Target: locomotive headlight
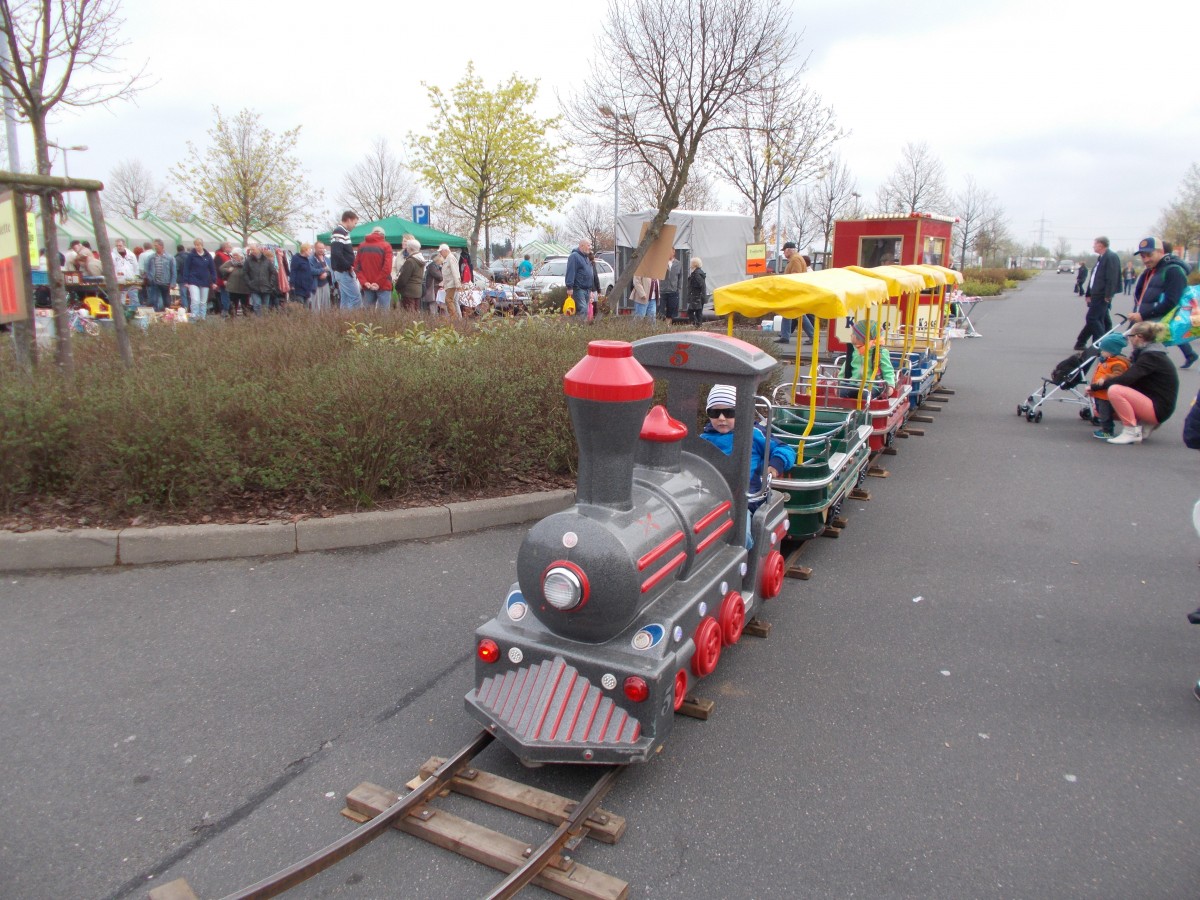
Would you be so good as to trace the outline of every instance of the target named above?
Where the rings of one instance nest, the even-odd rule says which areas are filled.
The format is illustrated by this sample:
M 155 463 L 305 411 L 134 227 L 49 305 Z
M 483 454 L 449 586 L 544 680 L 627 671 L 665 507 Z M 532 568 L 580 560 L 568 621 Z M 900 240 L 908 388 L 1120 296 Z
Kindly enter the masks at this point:
M 567 562 L 551 566 L 543 576 L 542 587 L 545 599 L 554 608 L 565 611 L 578 607 L 587 600 L 588 586 L 586 577 L 578 567 Z

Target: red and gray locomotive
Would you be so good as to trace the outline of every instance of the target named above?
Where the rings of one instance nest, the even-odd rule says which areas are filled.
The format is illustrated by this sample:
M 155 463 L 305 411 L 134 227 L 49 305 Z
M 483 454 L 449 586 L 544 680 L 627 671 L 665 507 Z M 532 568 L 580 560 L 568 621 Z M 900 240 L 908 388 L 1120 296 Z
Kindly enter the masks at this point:
M 718 334 L 678 331 L 635 342 L 596 341 L 563 380 L 579 450 L 576 504 L 533 525 L 519 550 L 517 578 L 494 619 L 477 630 L 475 687 L 466 698 L 466 707 L 525 763 L 641 763 L 660 749 L 692 684 L 714 671 L 723 648 L 735 644 L 763 601 L 779 594 L 785 569 L 778 546 L 788 527 L 782 494 L 770 490 L 768 478 L 758 496 L 748 496 L 756 388 L 778 363 L 773 357 L 742 341 Z M 734 449 L 728 456 L 694 433 L 704 389 L 717 382 L 737 388 Z M 657 380 L 666 388 L 666 404 L 652 406 Z M 746 510 L 759 503 L 750 521 L 751 549 L 747 549 Z

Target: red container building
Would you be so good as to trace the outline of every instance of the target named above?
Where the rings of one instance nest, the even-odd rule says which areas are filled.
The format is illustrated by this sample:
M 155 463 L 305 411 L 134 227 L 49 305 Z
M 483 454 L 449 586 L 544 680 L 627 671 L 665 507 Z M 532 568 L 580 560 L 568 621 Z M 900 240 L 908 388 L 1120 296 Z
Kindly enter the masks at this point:
M 832 242 L 831 265 L 835 267 L 928 264 L 951 267 L 951 234 L 956 218 L 925 213 L 874 214 L 860 219 L 835 221 Z M 834 352 L 844 351 L 850 330 L 843 320 L 829 323 L 829 349 Z M 936 296 L 923 294 L 920 302 L 926 306 L 936 302 Z M 922 311 L 917 309 L 917 317 L 922 318 Z

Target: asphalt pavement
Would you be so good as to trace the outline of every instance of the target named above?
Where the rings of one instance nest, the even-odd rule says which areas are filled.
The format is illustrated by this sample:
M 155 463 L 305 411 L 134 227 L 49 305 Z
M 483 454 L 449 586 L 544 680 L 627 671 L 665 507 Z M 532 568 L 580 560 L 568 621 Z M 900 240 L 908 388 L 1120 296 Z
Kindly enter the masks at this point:
M 625 773 L 604 805 L 629 818 L 621 844 L 579 848 L 579 861 L 629 880 L 632 898 L 1180 898 L 1200 895 L 1198 768 L 1200 630 L 1185 620 L 1198 601 L 1198 540 L 1190 525 L 1200 457 L 1180 443 L 1181 424 L 1200 377 L 1183 371 L 1180 410 L 1144 446 L 1111 446 L 1096 440 L 1072 407 L 1050 405 L 1038 425 L 1017 417 L 1015 408 L 1070 349 L 1085 312 L 1067 277 L 1048 273 L 975 311 L 981 340 L 955 340 L 944 384 L 955 391 L 930 425 L 882 460 L 891 477 L 867 480 L 872 500 L 847 504 L 848 529 L 804 548 L 812 579 L 788 582 L 766 611 L 774 627 L 768 639 L 742 638 L 698 692 L 717 703 L 708 722 L 680 718 L 659 758 Z M 496 613 L 511 581 L 524 526 L 511 526 L 394 544 L 262 558 L 10 575 L 0 580 L 0 656 L 4 733 L 0 897 L 138 898 L 154 885 L 182 876 L 204 897 L 220 896 L 262 877 L 347 832 L 341 798 L 362 780 L 399 790 L 428 756 L 450 753 L 476 733 L 461 700 L 471 686 L 472 628 Z M 484 894 L 497 874 L 401 834 L 390 834 L 293 893 L 298 898 L 462 898 Z M 553 767 L 527 773 L 499 746 L 480 758 L 481 767 L 580 797 L 591 780 L 586 770 Z M 515 834 L 524 825 L 451 797 L 448 806 Z

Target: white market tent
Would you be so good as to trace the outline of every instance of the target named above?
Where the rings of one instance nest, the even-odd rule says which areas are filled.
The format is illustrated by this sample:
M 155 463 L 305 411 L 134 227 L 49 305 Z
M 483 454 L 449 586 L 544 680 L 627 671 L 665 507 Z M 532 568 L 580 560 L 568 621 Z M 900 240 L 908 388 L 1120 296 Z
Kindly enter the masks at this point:
M 753 242 L 753 217 L 721 212 L 695 211 L 677 209 L 670 214 L 665 224 L 675 226 L 674 246 L 684 263 L 692 256 L 701 256 L 707 277 L 706 281 L 709 291 L 746 279 L 746 245 Z M 644 223 L 650 223 L 657 211 L 649 209 L 620 215 L 617 224 L 617 242 L 619 247 L 632 249 L 637 245 Z
M 240 238 L 229 229 L 194 216 L 185 222 L 163 219 L 151 213 L 136 219 L 106 212 L 105 221 L 110 243 L 122 237 L 130 248 L 137 244 L 149 246 L 154 239 L 162 239 L 168 251 L 174 254 L 176 245 L 182 244 L 190 250 L 194 238 L 202 238 L 209 251 L 214 250 L 227 240 L 240 245 Z M 68 208 L 65 222 L 60 222 L 58 231 L 61 250 L 66 250 L 73 240 L 88 241 L 93 247 L 98 246 L 90 217 L 86 209 Z M 290 252 L 298 250 L 299 242 L 294 238 L 270 229 L 261 229 L 250 236 L 260 243 L 284 247 Z M 40 244 L 41 227 L 39 213 L 37 236 Z
M 572 248 L 557 243 L 544 241 L 531 241 L 514 250 L 513 255 L 514 259 L 521 260 L 527 253 L 530 257 L 531 261 L 536 268 L 545 258 L 553 256 L 566 256 L 570 254 Z

